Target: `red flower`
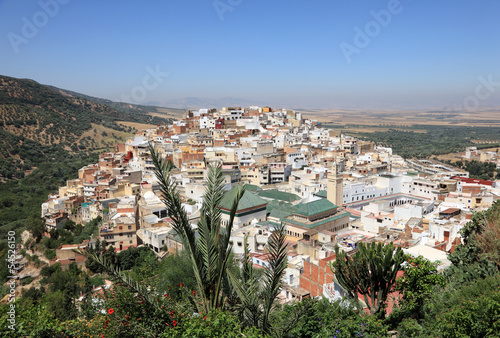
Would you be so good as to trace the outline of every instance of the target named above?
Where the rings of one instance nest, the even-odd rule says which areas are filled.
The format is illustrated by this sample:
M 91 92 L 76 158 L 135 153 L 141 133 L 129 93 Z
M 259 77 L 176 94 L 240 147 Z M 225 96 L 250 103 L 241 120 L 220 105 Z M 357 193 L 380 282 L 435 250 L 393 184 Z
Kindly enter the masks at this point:
M 114 312 L 114 309 L 110 308 L 108 311 L 108 312 L 111 316 Z
M 179 283 L 179 287 L 183 287 L 185 285 L 183 283 Z
M 196 292 L 193 290 L 192 292 L 193 296 L 196 296 Z
M 172 312 L 171 310 L 170 314 L 173 318 L 175 312 L 173 310 Z
M 126 317 L 127 320 L 129 320 L 129 314 L 127 314 Z
M 165 298 L 168 297 L 168 294 L 165 294 L 164 296 Z
M 206 320 L 208 318 L 205 316 L 203 316 L 203 320 Z
M 177 321 L 175 320 L 173 320 L 173 326 L 175 327 L 177 325 Z

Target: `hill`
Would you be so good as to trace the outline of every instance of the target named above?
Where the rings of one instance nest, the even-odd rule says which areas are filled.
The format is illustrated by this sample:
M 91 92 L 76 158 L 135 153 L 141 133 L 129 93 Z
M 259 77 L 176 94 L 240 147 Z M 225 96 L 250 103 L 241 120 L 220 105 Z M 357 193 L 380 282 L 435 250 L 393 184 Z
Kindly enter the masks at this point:
M 139 106 L 100 99 L 53 87 L 42 85 L 32 80 L 0 76 L 0 179 L 5 180 L 24 177 L 33 167 L 37 167 L 43 162 L 55 160 L 82 152 L 90 153 L 96 151 L 101 151 L 117 143 L 122 142 L 135 131 L 133 124 L 154 125 L 171 122 L 172 117 L 165 113 L 158 112 L 158 107 Z M 171 112 L 177 113 L 178 109 Z
M 181 118 L 185 110 L 183 105 L 181 109 L 175 108 L 169 108 L 151 105 L 139 105 L 121 102 L 116 102 L 106 99 L 98 98 L 79 93 L 64 89 L 62 89 L 52 86 L 47 86 L 47 87 L 68 97 L 84 99 L 95 103 L 108 106 L 124 113 L 147 115 L 149 117 L 144 117 L 145 119 L 149 119 L 150 123 L 154 124 L 155 120 L 154 118 Z

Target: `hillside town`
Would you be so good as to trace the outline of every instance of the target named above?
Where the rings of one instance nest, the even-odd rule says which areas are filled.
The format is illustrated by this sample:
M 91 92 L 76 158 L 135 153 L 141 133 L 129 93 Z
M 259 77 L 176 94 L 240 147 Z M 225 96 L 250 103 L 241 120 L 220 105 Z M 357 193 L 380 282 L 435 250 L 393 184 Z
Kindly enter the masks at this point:
M 277 225 L 283 224 L 287 227 L 288 262 L 281 297 L 282 303 L 321 295 L 332 300 L 342 297 L 345 293 L 335 280 L 329 264 L 335 259 L 335 246 L 350 254 L 355 253 L 359 242 L 391 242 L 409 254 L 424 257 L 439 264 L 437 269 L 444 270 L 452 263 L 446 257 L 461 241 L 459 231 L 471 218 L 473 212 L 488 209 L 500 196 L 499 182 L 469 178 L 468 171 L 434 160 L 406 160 L 392 152 L 391 148 L 377 146 L 372 142 L 345 135 L 338 129 L 328 129 L 298 111 L 252 106 L 247 108 L 231 107 L 187 111 L 182 119 L 171 124 L 140 131 L 110 152 L 100 153 L 99 162 L 80 168 L 77 179 L 69 180 L 42 205 L 42 216 L 45 220 L 47 232 L 63 227 L 68 220 L 83 224 L 101 216 L 98 236 L 83 244 L 65 245 L 56 250 L 56 257 L 51 263 L 59 262 L 63 268 L 74 262 L 85 268 L 85 258 L 73 250 L 105 241 L 119 252 L 131 247 L 148 246 L 160 259 L 183 248 L 182 241 L 173 228 L 166 208 L 162 200 L 149 148 L 150 144 L 176 167 L 171 174 L 176 183 L 192 226 L 196 229 L 204 194 L 208 167 L 220 165 L 224 174 L 226 195 L 220 204 L 224 224 L 228 221 L 232 201 L 239 185 L 245 190 L 237 208 L 231 239 L 232 249 L 236 258 L 242 256 L 246 236 L 254 265 L 264 267 L 268 265 L 267 240 Z M 466 158 L 486 157 L 500 161 L 493 153 L 480 154 L 476 149 L 467 149 Z

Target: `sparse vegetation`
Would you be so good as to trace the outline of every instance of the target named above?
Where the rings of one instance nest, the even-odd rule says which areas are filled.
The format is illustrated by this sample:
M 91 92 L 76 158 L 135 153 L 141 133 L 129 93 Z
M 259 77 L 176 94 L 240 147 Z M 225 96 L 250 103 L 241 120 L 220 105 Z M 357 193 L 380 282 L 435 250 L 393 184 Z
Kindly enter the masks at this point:
M 474 127 L 452 126 L 422 125 L 414 125 L 416 126 L 392 128 L 387 131 L 377 131 L 369 133 L 358 132 L 352 135 L 373 141 L 380 146 L 392 147 L 395 153 L 405 158 L 427 158 L 437 155 L 450 153 L 458 151 L 464 151 L 466 147 L 473 146 L 480 148 L 485 148 L 494 146 L 499 142 L 500 128 L 496 127 Z M 479 145 L 474 142 L 480 140 L 487 142 L 493 142 Z M 343 131 L 349 134 L 348 130 Z

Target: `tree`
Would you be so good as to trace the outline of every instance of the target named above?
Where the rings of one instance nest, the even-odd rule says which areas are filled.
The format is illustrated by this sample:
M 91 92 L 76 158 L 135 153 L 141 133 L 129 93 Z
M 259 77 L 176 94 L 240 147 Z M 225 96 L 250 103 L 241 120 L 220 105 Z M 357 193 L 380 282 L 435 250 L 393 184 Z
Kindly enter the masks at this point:
M 394 285 L 397 273 L 400 269 L 401 264 L 404 260 L 403 250 L 399 247 L 396 250 L 392 243 L 385 245 L 373 242 L 369 244 L 359 243 L 357 252 L 352 256 L 347 255 L 344 251 L 341 251 L 337 245 L 335 249 L 336 255 L 336 260 L 330 266 L 340 284 L 348 293 L 351 298 L 358 302 L 358 294 L 362 295 L 366 304 L 372 314 L 385 314 L 385 302 Z
M 94 273 L 100 273 L 108 271 L 107 266 L 100 263 L 103 263 L 97 260 L 91 258 L 95 257 L 93 256 L 98 256 L 102 258 L 107 264 L 118 265 L 118 259 L 115 250 L 111 245 L 107 250 L 106 247 L 106 241 L 101 242 L 97 240 L 94 248 L 88 249 L 87 252 L 87 256 L 90 256 L 91 259 L 86 260 L 85 264 L 87 269 Z
M 29 232 L 31 232 L 37 243 L 40 242 L 40 241 L 45 230 L 45 222 L 40 218 L 35 215 L 31 215 L 26 221 L 27 228 Z
M 260 283 L 255 276 L 252 260 L 249 255 L 248 241 L 248 236 L 245 237 L 244 243 L 245 247 L 244 254 L 242 277 L 241 282 L 231 272 L 229 275 L 232 283 L 240 299 L 241 303 L 237 308 L 241 318 L 246 325 L 257 327 L 265 333 L 269 334 L 272 328 L 270 320 L 271 315 L 274 309 L 275 301 L 280 291 L 282 282 L 282 277 L 287 265 L 286 229 L 284 225 L 279 225 L 269 238 L 268 242 L 269 260 L 270 266 L 265 268 L 264 273 L 264 283 Z
M 458 284 L 465 284 L 474 282 L 478 279 L 494 275 L 498 268 L 494 261 L 498 254 L 495 250 L 498 246 L 499 237 L 498 230 L 498 217 L 500 213 L 500 202 L 496 201 L 491 208 L 484 212 L 477 212 L 472 215 L 471 220 L 459 231 L 462 238 L 463 244 L 457 245 L 454 251 L 448 257 L 452 263 L 451 267 L 445 270 L 445 274 L 450 282 Z
M 401 292 L 403 296 L 401 304 L 401 308 L 412 317 L 420 318 L 423 317 L 422 309 L 423 310 L 424 303 L 432 294 L 435 286 L 445 286 L 445 277 L 437 272 L 437 263 L 433 263 L 421 256 L 414 258 L 408 255 L 405 255 L 405 263 L 401 266 L 405 274 L 396 280 L 395 290 Z
M 173 163 L 160 157 L 154 146 L 150 145 L 149 148 L 154 166 L 154 172 L 159 183 L 163 201 L 172 220 L 172 226 L 183 241 L 184 249 L 188 251 L 192 262 L 199 295 L 202 299 L 200 311 L 206 312 L 223 307 L 225 298 L 222 291 L 224 284 L 228 285 L 226 269 L 231 254 L 232 246 L 229 242 L 234 219 L 239 201 L 244 191 L 240 188 L 236 194 L 231 210 L 229 220 L 226 227 L 222 227 L 222 213 L 219 205 L 224 195 L 223 184 L 224 179 L 221 166 L 209 167 L 200 219 L 198 223 L 198 238 L 196 238 L 194 229 L 192 228 L 178 192 L 176 183 L 171 179 L 170 172 L 173 167 Z
M 492 207 L 485 212 L 482 218 L 480 233 L 477 234 L 477 242 L 478 246 L 481 251 L 481 256 L 486 259 L 496 264 L 497 268 L 500 267 L 500 202 L 496 201 L 492 206 Z
M 51 229 L 49 233 L 50 235 L 50 239 L 57 240 L 59 238 L 59 234 L 58 229 L 54 228 L 52 229 Z

